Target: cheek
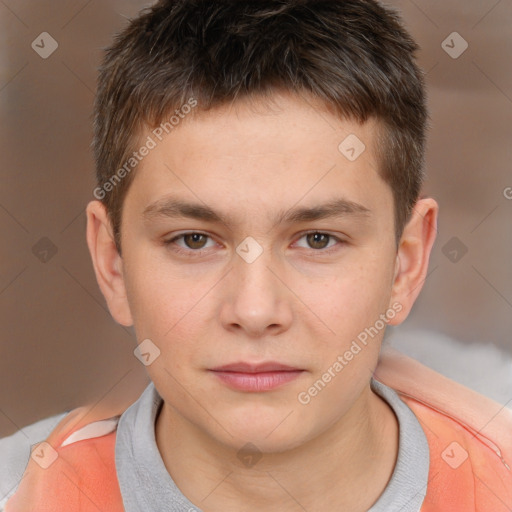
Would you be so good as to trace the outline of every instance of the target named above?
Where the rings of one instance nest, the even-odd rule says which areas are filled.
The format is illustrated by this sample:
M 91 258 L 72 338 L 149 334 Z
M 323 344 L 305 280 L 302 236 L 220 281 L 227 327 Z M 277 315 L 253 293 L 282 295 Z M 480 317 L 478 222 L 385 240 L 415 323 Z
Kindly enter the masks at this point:
M 297 290 L 297 294 L 308 308 L 311 318 L 317 318 L 324 327 L 327 334 L 342 343 L 352 337 L 357 335 L 361 330 L 374 324 L 381 314 L 387 309 L 391 292 L 391 288 L 388 273 L 382 262 L 373 258 L 367 260 L 366 264 L 360 262 L 350 266 L 350 271 L 342 269 L 337 275 L 325 280 L 319 285 L 313 285 L 309 282 L 304 284 Z
M 179 384 L 190 382 L 190 374 L 202 365 L 203 358 L 207 358 L 209 351 L 204 342 L 209 339 L 204 327 L 209 323 L 208 296 L 203 296 L 212 286 L 200 281 L 188 278 L 178 278 L 174 275 L 167 275 L 163 272 L 149 272 L 145 271 L 131 276 L 130 285 L 130 293 L 133 298 L 134 324 L 138 342 L 149 338 L 154 343 L 160 352 L 158 358 L 150 365 L 146 369 L 151 379 L 159 389 L 166 390 L 171 395 L 166 398 L 173 400 L 189 400 Z M 198 389 L 201 384 L 194 381 L 194 387 Z M 141 264 L 140 268 L 148 268 Z
M 302 392 L 311 397 L 311 409 L 325 416 L 325 421 L 334 421 L 342 410 L 348 409 L 352 403 L 350 397 L 357 397 L 363 391 L 378 361 L 382 337 L 385 331 L 386 323 L 379 317 L 387 312 L 390 294 L 387 273 L 383 272 L 382 263 L 369 260 L 367 264 L 354 266 L 344 276 L 338 276 L 311 294 L 311 288 L 304 287 L 310 291 L 305 301 L 321 319 L 319 324 L 314 314 L 308 317 L 319 326 L 316 332 L 311 332 L 311 353 L 317 355 L 310 358 L 314 361 L 313 372 Z M 331 416 L 330 420 L 325 415 L 326 409 Z
M 125 277 L 127 296 L 134 319 L 135 329 L 140 336 L 158 339 L 165 343 L 167 338 L 171 338 L 185 329 L 189 329 L 198 323 L 198 318 L 204 306 L 201 299 L 209 285 L 204 279 L 194 278 L 177 271 L 175 267 L 164 263 L 158 258 L 151 257 L 149 249 L 145 255 L 143 250 L 136 254 L 132 254 L 132 259 L 127 263 Z

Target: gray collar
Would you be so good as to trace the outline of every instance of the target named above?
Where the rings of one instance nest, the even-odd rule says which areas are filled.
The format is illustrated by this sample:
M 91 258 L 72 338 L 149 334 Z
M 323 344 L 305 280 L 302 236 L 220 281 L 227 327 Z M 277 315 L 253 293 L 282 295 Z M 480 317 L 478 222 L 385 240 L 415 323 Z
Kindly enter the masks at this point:
M 125 411 L 120 418 L 117 430 L 115 453 L 117 474 L 126 512 L 155 512 L 165 510 L 171 512 L 200 512 L 181 492 L 166 469 L 155 441 L 155 420 L 163 401 L 151 382 L 136 402 Z M 389 404 L 396 414 L 399 424 L 399 451 L 397 461 L 390 482 L 378 500 L 367 512 L 419 512 L 426 493 L 429 469 L 429 447 L 424 433 L 416 417 L 407 405 L 400 399 L 395 391 L 372 378 L 371 388 Z
M 425 434 L 418 420 L 412 411 L 399 397 L 393 389 L 372 378 L 371 383 L 372 389 L 384 399 L 394 411 L 398 419 L 399 425 L 399 447 L 397 461 L 390 482 L 375 504 L 367 512 L 419 512 L 426 495 L 430 462 L 430 450 Z

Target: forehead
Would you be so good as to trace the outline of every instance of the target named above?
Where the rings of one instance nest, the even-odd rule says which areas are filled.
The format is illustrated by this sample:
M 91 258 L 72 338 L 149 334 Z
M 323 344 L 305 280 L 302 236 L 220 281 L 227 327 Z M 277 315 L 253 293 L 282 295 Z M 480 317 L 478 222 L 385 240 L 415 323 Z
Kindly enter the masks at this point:
M 151 137 L 156 146 L 139 162 L 129 193 L 137 203 L 141 216 L 147 219 L 156 216 L 163 211 L 176 213 L 181 197 L 181 213 L 195 203 L 195 215 L 213 218 L 217 213 L 210 208 L 200 208 L 201 204 L 222 205 L 224 211 L 235 205 L 253 213 L 268 213 L 271 221 L 283 220 L 285 211 L 297 204 L 315 206 L 320 202 L 337 202 L 338 209 L 350 210 L 349 204 L 361 214 L 377 210 L 380 202 L 388 202 L 392 192 L 379 175 L 376 147 L 380 127 L 374 119 L 364 123 L 341 119 L 321 108 L 320 104 L 291 95 L 277 95 L 271 103 L 260 101 L 241 101 L 205 112 L 197 111 L 171 130 L 157 138 L 155 129 L 147 129 L 140 138 L 141 143 Z M 305 218 L 309 213 L 295 209 L 296 218 Z
M 176 145 L 187 142 L 182 148 L 200 153 L 208 151 L 210 156 L 233 158 L 261 157 L 264 153 L 274 159 L 284 158 L 300 160 L 306 155 L 317 161 L 323 159 L 333 161 L 337 159 L 341 150 L 340 145 L 349 135 L 358 150 L 364 147 L 366 164 L 377 166 L 375 150 L 381 128 L 381 124 L 373 117 L 363 124 L 351 119 L 341 118 L 329 111 L 319 99 L 308 95 L 300 95 L 290 92 L 280 92 L 269 98 L 259 96 L 249 97 L 204 111 L 198 107 L 187 115 L 183 115 L 178 125 L 162 133 L 161 126 L 146 132 L 153 136 L 157 132 L 158 138 L 163 135 L 164 141 L 174 139 Z M 239 149 L 244 149 L 246 154 L 241 154 Z M 350 153 L 345 153 L 346 157 L 351 157 Z

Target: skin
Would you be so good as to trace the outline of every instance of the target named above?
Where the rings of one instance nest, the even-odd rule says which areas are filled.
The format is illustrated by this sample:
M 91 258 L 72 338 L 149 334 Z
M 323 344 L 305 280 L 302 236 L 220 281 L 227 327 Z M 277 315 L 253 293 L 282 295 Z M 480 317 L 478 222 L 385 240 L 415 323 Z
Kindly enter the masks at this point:
M 146 368 L 164 402 L 155 426 L 157 444 L 167 469 L 184 495 L 203 511 L 279 511 L 328 510 L 365 511 L 375 503 L 392 476 L 398 449 L 398 423 L 393 411 L 369 386 L 378 358 L 384 328 L 307 404 L 299 403 L 298 394 L 307 390 L 346 352 L 359 333 L 374 324 L 394 303 L 402 308 L 388 324 L 399 325 L 407 316 L 424 282 L 436 229 L 438 205 L 431 197 L 418 201 L 396 249 L 394 234 L 392 189 L 379 177 L 375 146 L 380 125 L 373 118 L 363 124 L 334 117 L 313 100 L 284 93 L 274 95 L 271 109 L 262 102 L 243 100 L 184 120 L 141 161 L 124 203 L 121 231 L 122 258 L 117 252 L 107 214 L 98 200 L 87 206 L 87 238 L 98 282 L 115 320 L 124 326 L 134 325 L 138 342 L 150 338 L 161 354 Z M 236 361 L 276 361 L 305 370 L 298 378 L 269 392 L 245 392 L 228 388 L 209 369 Z M 339 196 L 367 207 L 369 214 L 274 225 L 274 216 L 295 207 L 311 207 Z M 142 214 L 147 206 L 169 195 L 208 206 L 230 219 L 224 223 L 186 218 L 153 217 L 145 221 Z M 348 134 L 355 134 L 367 147 L 355 161 L 349 161 L 337 148 Z M 264 252 L 250 264 L 236 253 L 236 248 L 248 235 L 254 238 Z M 236 453 L 250 441 L 262 457 L 253 465 L 244 465 Z M 191 230 L 208 236 L 182 238 L 167 246 L 163 242 Z M 315 241 L 304 232 L 315 231 L 332 235 Z M 140 134 L 143 142 L 150 131 Z

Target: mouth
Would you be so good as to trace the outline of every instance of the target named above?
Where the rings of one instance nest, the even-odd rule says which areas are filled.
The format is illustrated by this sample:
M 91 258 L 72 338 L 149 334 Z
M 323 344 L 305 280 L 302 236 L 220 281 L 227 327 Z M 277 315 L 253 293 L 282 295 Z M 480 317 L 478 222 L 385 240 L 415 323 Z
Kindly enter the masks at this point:
M 243 362 L 238 362 L 214 368 L 210 370 L 219 380 L 229 387 L 236 390 L 250 392 L 258 392 L 269 391 L 292 381 L 299 377 L 305 370 L 275 362 L 267 362 L 258 364 L 254 364 Z

